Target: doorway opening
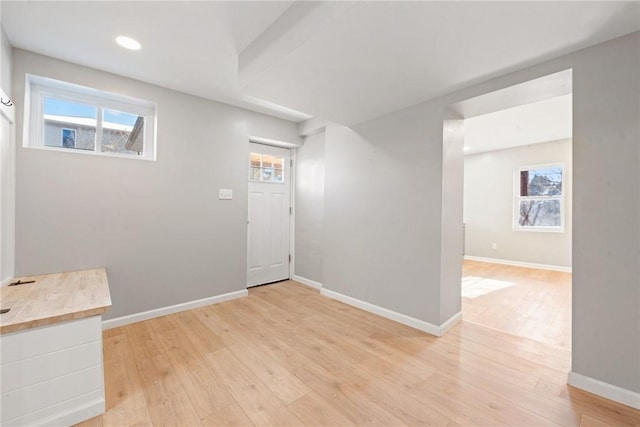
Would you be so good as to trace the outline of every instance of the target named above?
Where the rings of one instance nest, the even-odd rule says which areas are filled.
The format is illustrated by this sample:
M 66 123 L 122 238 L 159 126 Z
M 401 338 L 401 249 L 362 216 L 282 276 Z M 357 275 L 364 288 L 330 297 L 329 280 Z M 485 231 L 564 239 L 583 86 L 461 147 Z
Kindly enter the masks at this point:
M 571 340 L 572 146 L 572 112 L 571 69 L 469 100 L 464 118 L 463 167 L 464 172 L 463 197 L 463 263 L 461 287 L 461 307 L 464 320 L 512 334 L 570 350 Z

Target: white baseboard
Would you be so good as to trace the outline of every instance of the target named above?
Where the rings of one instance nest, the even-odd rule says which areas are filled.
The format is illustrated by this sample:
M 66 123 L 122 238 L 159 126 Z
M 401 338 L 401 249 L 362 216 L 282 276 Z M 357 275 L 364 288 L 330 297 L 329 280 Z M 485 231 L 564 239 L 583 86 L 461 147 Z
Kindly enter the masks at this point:
M 437 336 L 442 336 L 450 329 L 462 320 L 462 311 L 459 311 L 451 317 L 440 326 L 440 334 Z
M 238 298 L 244 297 L 248 295 L 247 289 L 239 291 L 233 292 L 206 298 L 165 307 L 125 316 L 120 317 L 103 321 L 102 326 L 103 330 L 109 329 L 158 317 L 204 306 L 231 300 Z
M 41 420 L 31 425 L 44 426 L 57 426 L 74 425 L 105 413 L 106 404 L 104 398 L 100 398 L 62 413 L 50 417 L 44 420 Z
M 322 288 L 322 284 L 319 282 L 314 281 L 301 276 L 293 275 L 291 280 L 295 281 L 313 288 L 320 289 Z
M 572 386 L 608 399 L 631 407 L 636 409 L 640 409 L 640 393 L 635 392 L 597 380 L 571 371 L 568 375 L 568 384 Z
M 499 264 L 539 269 L 558 271 L 567 272 L 572 272 L 572 268 L 570 267 L 551 265 L 525 262 L 509 260 L 490 258 L 473 256 L 469 255 L 465 255 L 464 258 L 465 260 L 485 262 Z
M 323 295 L 361 309 L 368 312 L 375 314 L 422 331 L 432 335 L 440 337 L 450 328 L 462 318 L 461 312 L 454 315 L 440 326 L 435 325 L 385 308 L 360 300 L 332 291 L 322 288 L 320 292 Z

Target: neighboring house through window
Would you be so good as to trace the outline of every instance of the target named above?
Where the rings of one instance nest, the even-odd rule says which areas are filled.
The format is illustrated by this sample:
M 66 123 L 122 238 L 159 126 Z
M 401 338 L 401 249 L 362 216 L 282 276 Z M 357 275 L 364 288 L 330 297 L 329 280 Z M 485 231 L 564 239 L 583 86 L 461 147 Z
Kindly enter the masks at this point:
M 268 154 L 254 153 L 250 153 L 250 180 L 272 183 L 284 183 L 284 157 L 276 156 Z
M 25 147 L 40 148 L 113 156 L 155 160 L 155 136 L 156 108 L 155 103 L 47 78 L 27 75 L 27 92 L 25 112 L 28 116 L 29 130 L 24 142 Z
M 516 190 L 514 212 L 514 229 L 519 230 L 552 231 L 564 231 L 564 193 L 563 189 L 564 165 L 560 164 L 546 165 L 519 168 L 516 172 L 515 185 Z

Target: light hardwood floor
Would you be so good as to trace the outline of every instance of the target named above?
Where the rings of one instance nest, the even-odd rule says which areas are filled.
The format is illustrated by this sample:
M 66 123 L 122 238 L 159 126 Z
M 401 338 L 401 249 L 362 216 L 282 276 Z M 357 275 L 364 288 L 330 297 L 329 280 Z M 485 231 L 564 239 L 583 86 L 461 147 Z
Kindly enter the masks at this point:
M 640 425 L 640 412 L 567 386 L 568 350 L 461 321 L 440 339 L 321 296 L 317 291 L 291 281 L 251 289 L 248 297 L 104 331 L 104 343 L 107 413 L 80 425 L 85 426 L 202 426 L 302 426 L 427 425 L 450 426 L 545 426 L 549 425 L 624 426 Z
M 462 304 L 463 318 L 468 321 L 568 349 L 571 349 L 571 273 L 527 268 L 466 260 L 463 264 L 463 292 Z

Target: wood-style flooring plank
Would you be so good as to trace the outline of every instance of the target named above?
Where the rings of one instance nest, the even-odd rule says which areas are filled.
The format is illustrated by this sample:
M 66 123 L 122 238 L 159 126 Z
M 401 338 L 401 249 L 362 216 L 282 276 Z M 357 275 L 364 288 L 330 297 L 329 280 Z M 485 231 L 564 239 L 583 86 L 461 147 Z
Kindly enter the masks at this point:
M 352 427 L 358 426 L 347 418 L 337 409 L 320 395 L 314 392 L 312 392 L 291 403 L 289 407 L 307 427 L 335 426 Z
M 254 427 L 255 425 L 248 417 L 242 408 L 236 403 L 229 405 L 217 410 L 213 413 L 203 419 L 203 427 L 217 427 L 221 426 L 234 427 Z
M 212 366 L 228 388 L 238 404 L 242 408 L 253 423 L 259 426 L 301 426 L 301 422 L 289 408 L 281 402 L 275 394 L 265 385 L 259 379 L 250 369 L 234 356 L 230 350 L 225 348 L 214 353 L 206 354 Z
M 104 343 L 107 413 L 81 424 L 85 427 L 178 425 L 201 426 L 401 426 L 405 425 L 458 426 L 640 426 L 640 412 L 565 385 L 571 360 L 568 348 L 464 321 L 439 338 L 324 297 L 315 290 L 290 281 L 249 289 L 249 297 L 200 308 L 104 331 Z M 537 304 L 549 303 L 548 298 L 558 297 L 557 308 L 567 303 L 563 290 L 539 292 L 526 288 L 520 296 L 515 285 L 510 287 L 510 297 L 523 303 L 523 311 L 532 323 L 553 315 L 552 328 L 545 330 L 545 339 L 568 322 L 567 310 L 552 308 L 536 317 Z M 519 273 L 514 269 L 492 268 L 492 272 L 507 281 Z M 497 315 L 500 309 L 486 305 L 476 307 L 475 315 Z M 532 272 L 531 284 L 554 277 L 546 273 Z
M 300 398 L 312 390 L 290 372 L 286 367 L 282 365 L 274 359 L 260 351 L 258 347 L 254 345 L 235 344 L 229 348 L 236 358 L 244 363 L 274 394 L 280 398 L 283 403 L 288 404 Z
M 137 367 L 140 377 L 152 425 L 157 426 L 200 426 L 202 423 L 192 403 L 172 365 L 165 355 L 161 354 L 157 356 L 141 360 Z
M 510 333 L 568 349 L 571 343 L 571 273 L 503 265 L 484 262 L 465 260 L 463 264 L 463 296 L 462 300 L 463 316 L 465 320 Z

